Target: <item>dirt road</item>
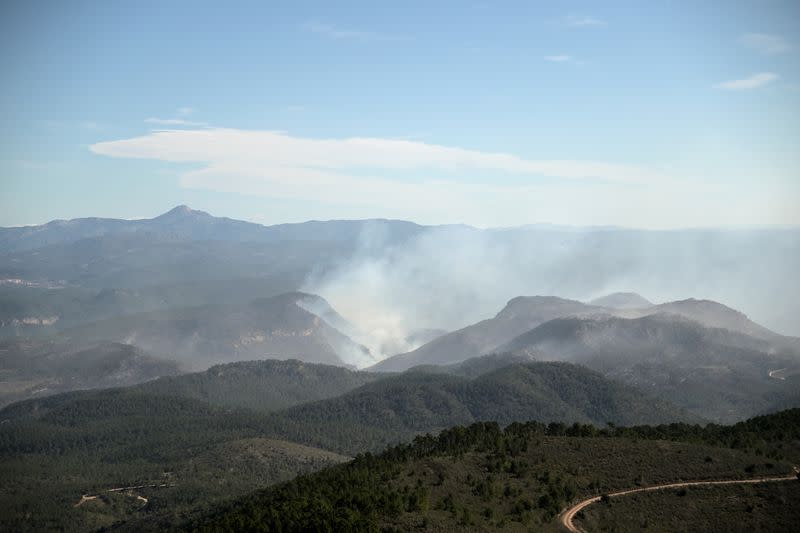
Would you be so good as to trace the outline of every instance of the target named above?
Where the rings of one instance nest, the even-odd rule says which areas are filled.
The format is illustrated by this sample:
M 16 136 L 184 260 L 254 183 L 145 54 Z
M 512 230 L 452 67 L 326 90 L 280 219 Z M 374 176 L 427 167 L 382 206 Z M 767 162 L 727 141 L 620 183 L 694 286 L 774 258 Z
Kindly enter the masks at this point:
M 776 375 L 788 369 L 786 368 L 780 368 L 782 369 L 778 369 L 770 371 L 769 370 L 768 376 L 771 378 L 779 380 L 784 380 L 785 382 L 785 376 Z
M 728 485 L 735 484 L 749 484 L 797 480 L 797 467 L 794 474 L 787 476 L 732 480 L 706 481 L 696 481 L 673 483 L 640 488 L 631 489 L 608 494 L 610 498 L 636 493 L 694 486 Z M 576 514 L 588 506 L 601 500 L 601 496 L 596 496 L 582 501 L 569 508 L 562 513 L 560 519 L 563 526 L 569 531 L 573 533 L 585 533 L 572 523 Z
M 102 491 L 102 493 L 124 492 L 130 496 L 135 498 L 143 502 L 143 505 L 147 505 L 149 499 L 131 492 L 134 490 L 144 488 L 156 488 L 169 487 L 173 485 L 166 483 L 159 484 L 145 484 L 133 486 L 113 488 Z M 90 495 L 85 493 L 78 502 L 73 507 L 78 507 L 89 501 L 97 499 L 101 494 Z

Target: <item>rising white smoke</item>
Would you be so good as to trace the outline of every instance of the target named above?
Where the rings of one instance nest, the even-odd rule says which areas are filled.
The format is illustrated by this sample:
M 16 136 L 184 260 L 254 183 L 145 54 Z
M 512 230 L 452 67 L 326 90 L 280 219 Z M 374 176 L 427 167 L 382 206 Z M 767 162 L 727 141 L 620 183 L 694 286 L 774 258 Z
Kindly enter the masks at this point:
M 495 315 L 509 299 L 521 295 L 553 295 L 585 301 L 615 291 L 637 291 L 656 303 L 692 297 L 716 300 L 743 311 L 755 320 L 782 333 L 800 335 L 800 287 L 786 284 L 800 269 L 800 233 L 796 230 L 749 231 L 717 230 L 646 231 L 609 228 L 584 229 L 538 226 L 503 230 L 481 230 L 464 226 L 444 226 L 424 228 L 408 239 L 399 239 L 391 232 L 393 222 L 377 222 L 366 227 L 356 252 L 334 269 L 308 279 L 303 290 L 322 295 L 362 332 L 358 341 L 368 346 L 377 359 L 416 348 L 407 338 L 415 331 L 424 328 L 456 329 Z

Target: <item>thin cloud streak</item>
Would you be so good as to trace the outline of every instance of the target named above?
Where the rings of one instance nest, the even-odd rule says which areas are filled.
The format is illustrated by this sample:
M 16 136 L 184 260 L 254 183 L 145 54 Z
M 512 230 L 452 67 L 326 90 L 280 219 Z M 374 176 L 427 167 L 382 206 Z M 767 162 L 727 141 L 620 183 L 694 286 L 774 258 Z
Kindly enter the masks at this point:
M 565 25 L 569 27 L 592 27 L 603 26 L 607 25 L 605 21 L 596 17 L 587 15 L 569 15 L 564 18 Z
M 189 121 L 184 119 L 177 118 L 165 119 L 152 117 L 145 119 L 146 124 L 147 123 L 165 126 L 183 126 L 194 127 L 207 126 L 208 124 L 204 122 Z
M 340 40 L 374 40 L 380 38 L 379 34 L 373 32 L 344 29 L 333 25 L 324 23 L 317 21 L 311 21 L 303 24 L 302 28 L 309 32 L 330 38 Z
M 489 171 L 556 178 L 637 184 L 663 180 L 663 176 L 642 168 L 603 162 L 564 160 L 529 160 L 511 154 L 486 152 L 398 139 L 371 138 L 322 139 L 294 137 L 282 132 L 211 128 L 199 130 L 180 130 L 157 132 L 137 138 L 98 143 L 90 147 L 93 152 L 114 157 L 158 159 L 177 162 L 208 161 L 217 164 L 243 164 L 257 170 L 261 168 L 296 168 L 337 170 L 415 170 L 444 172 Z
M 779 78 L 778 74 L 768 72 L 754 74 L 744 79 L 733 80 L 722 82 L 714 85 L 714 88 L 726 90 L 750 90 L 763 87 L 771 83 Z
M 791 46 L 782 36 L 770 34 L 758 33 L 749 33 L 742 36 L 741 40 L 744 45 L 765 54 L 777 54 L 787 52 L 791 50 Z
M 486 226 L 515 225 L 536 221 L 582 225 L 610 224 L 657 228 L 717 225 L 779 219 L 788 197 L 773 198 L 768 191 L 740 191 L 726 184 L 725 189 L 702 180 L 675 179 L 650 169 L 605 162 L 526 159 L 512 154 L 487 152 L 397 139 L 373 138 L 324 139 L 293 137 L 283 132 L 209 128 L 157 131 L 138 137 L 94 144 L 89 149 L 94 153 L 117 158 L 133 158 L 192 164 L 193 168 L 180 174 L 180 185 L 185 188 L 295 200 L 310 206 L 328 205 L 346 212 L 356 206 L 379 217 L 389 213 L 430 223 L 461 222 Z M 787 204 L 786 210 L 796 220 L 796 210 Z M 747 213 L 749 218 L 742 221 L 740 213 Z

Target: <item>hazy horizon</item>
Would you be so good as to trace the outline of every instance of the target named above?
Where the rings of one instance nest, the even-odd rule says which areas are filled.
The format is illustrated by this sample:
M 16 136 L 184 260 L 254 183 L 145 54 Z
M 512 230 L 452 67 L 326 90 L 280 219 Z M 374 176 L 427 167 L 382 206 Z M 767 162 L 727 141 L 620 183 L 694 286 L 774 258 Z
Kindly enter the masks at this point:
M 646 231 L 655 232 L 721 230 L 733 231 L 784 230 L 795 230 L 800 229 L 800 224 L 766 224 L 715 226 L 680 226 L 665 228 L 654 228 L 614 225 L 575 225 L 546 222 L 532 222 L 509 226 L 483 226 L 468 224 L 463 222 L 445 223 L 438 224 L 434 223 L 428 224 L 411 219 L 378 217 L 359 218 L 305 219 L 279 221 L 272 223 L 265 223 L 250 219 L 217 214 L 184 204 L 180 204 L 161 212 L 150 215 L 144 215 L 129 217 L 106 215 L 85 214 L 69 218 L 52 218 L 26 224 L 0 226 L 2 228 L 20 228 L 42 226 L 49 223 L 93 218 L 132 221 L 152 220 L 179 208 L 187 208 L 194 212 L 201 212 L 216 218 L 227 218 L 255 224 L 265 227 L 294 224 L 301 224 L 309 222 L 366 221 L 408 222 L 425 227 L 448 226 L 460 226 L 472 229 L 496 231 L 531 228 L 600 231 L 609 230 Z
M 797 317 L 800 293 L 785 282 L 800 265 L 798 228 L 705 228 L 662 230 L 619 228 L 564 227 L 549 225 L 481 229 L 465 225 L 420 226 L 406 236 L 405 221 L 375 220 L 376 224 L 351 225 L 349 230 L 332 226 L 317 238 L 323 241 L 335 234 L 351 243 L 332 263 L 313 267 L 296 288 L 322 296 L 362 331 L 362 343 L 370 346 L 375 356 L 386 356 L 383 346 L 407 346 L 404 339 L 414 331 L 428 328 L 457 329 L 495 315 L 509 300 L 517 296 L 548 295 L 586 301 L 614 292 L 636 292 L 656 303 L 692 298 L 714 300 L 738 310 L 779 333 L 799 336 Z M 206 218 L 177 207 L 177 216 L 164 218 L 165 228 L 177 223 L 190 239 L 195 227 L 202 234 Z M 261 229 L 240 236 L 237 228 L 223 226 L 211 239 L 262 241 Z M 205 211 L 211 224 L 222 220 Z M 303 238 L 314 240 L 313 233 Z M 128 284 L 124 277 L 117 283 Z

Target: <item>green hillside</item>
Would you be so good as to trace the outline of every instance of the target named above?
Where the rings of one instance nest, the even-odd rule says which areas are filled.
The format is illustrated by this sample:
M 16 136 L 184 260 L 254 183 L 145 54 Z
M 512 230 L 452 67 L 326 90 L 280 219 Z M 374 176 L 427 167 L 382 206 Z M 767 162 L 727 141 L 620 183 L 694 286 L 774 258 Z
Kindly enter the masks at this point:
M 613 428 L 598 430 L 591 426 L 529 423 L 512 425 L 503 430 L 493 422 L 449 429 L 436 436 L 417 437 L 411 444 L 394 447 L 377 456 L 363 454 L 350 463 L 338 466 L 259 492 L 178 526 L 183 530 L 216 531 L 258 530 L 263 531 L 496 531 L 560 530 L 555 518 L 570 501 L 623 489 L 683 480 L 736 479 L 791 474 L 791 464 L 800 458 L 800 410 L 793 410 L 731 426 L 693 426 L 678 424 L 656 427 Z M 797 490 L 787 495 L 783 507 L 798 505 Z M 685 523 L 678 529 L 692 529 Z
M 0 411 L 0 473 L 6 481 L 0 494 L 5 510 L 2 525 L 17 529 L 37 529 L 56 526 L 82 530 L 170 510 L 171 516 L 230 497 L 342 460 L 341 456 L 317 449 L 331 450 L 346 455 L 382 450 L 386 445 L 407 441 L 418 435 L 484 419 L 503 423 L 528 420 L 627 424 L 687 419 L 680 411 L 607 380 L 592 371 L 564 363 L 537 363 L 506 366 L 473 378 L 416 372 L 393 376 L 353 372 L 341 368 L 290 361 L 261 361 L 217 366 L 207 372 L 162 379 L 130 388 L 74 392 L 13 404 Z M 267 414 L 240 408 L 246 406 L 266 411 L 287 404 L 345 391 L 342 395 Z M 105 492 L 114 487 L 140 487 L 127 496 Z M 314 448 L 289 444 L 276 447 L 274 438 L 308 445 Z M 74 507 L 84 494 L 99 496 Z M 138 496 L 148 499 L 144 507 Z
M 161 378 L 138 386 L 137 390 L 150 394 L 174 395 L 202 400 L 217 406 L 242 407 L 265 412 L 273 411 L 299 404 L 333 397 L 383 377 L 379 374 L 354 371 L 337 366 L 307 363 L 295 360 L 263 360 L 241 362 L 217 365 L 203 372 Z
M 0 506 L 0 529 L 11 531 L 55 529 L 74 531 L 89 531 L 144 514 L 166 512 L 176 517 L 186 510 L 238 495 L 344 460 L 343 456 L 282 441 L 264 438 L 267 432 L 263 415 L 213 407 L 196 400 L 171 396 L 155 396 L 129 390 L 109 390 L 65 394 L 12 405 L 0 412 Z M 98 496 L 75 507 L 83 495 Z M 118 487 L 141 487 L 131 490 L 108 492 Z
M 560 360 L 587 366 L 609 378 L 629 385 L 648 394 L 664 399 L 697 415 L 717 422 L 730 423 L 769 411 L 773 406 L 798 407 L 797 403 L 790 403 L 800 390 L 793 381 L 770 378 L 770 372 L 779 368 L 795 374 L 800 367 L 800 356 L 795 352 L 777 348 L 764 340 L 731 330 L 706 327 L 697 322 L 672 315 L 653 315 L 635 319 L 609 317 L 559 318 L 546 323 L 520 336 L 503 346 L 501 350 L 519 354 L 529 354 L 541 360 Z
M 633 495 L 590 506 L 576 523 L 587 531 L 613 531 L 623 533 L 636 531 L 671 532 L 686 529 L 688 524 L 694 531 L 715 531 L 738 532 L 768 531 L 774 533 L 794 533 L 800 523 L 800 482 L 688 488 Z
M 413 371 L 379 380 L 335 398 L 294 407 L 273 415 L 271 422 L 277 433 L 285 438 L 351 455 L 367 450 L 377 451 L 388 445 L 411 439 L 417 434 L 482 420 L 491 420 L 502 424 L 529 420 L 591 423 L 604 425 L 608 422 L 623 425 L 701 420 L 668 404 L 606 379 L 594 371 L 566 363 L 528 363 L 511 365 L 471 378 L 439 373 Z

